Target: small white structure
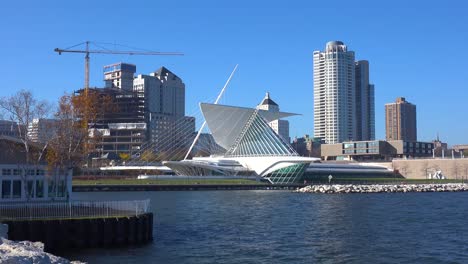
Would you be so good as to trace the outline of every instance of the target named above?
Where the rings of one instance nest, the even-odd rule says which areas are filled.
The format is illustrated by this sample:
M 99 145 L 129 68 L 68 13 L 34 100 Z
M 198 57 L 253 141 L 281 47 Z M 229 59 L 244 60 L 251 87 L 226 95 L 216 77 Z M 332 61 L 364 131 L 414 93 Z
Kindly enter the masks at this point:
M 9 202 L 15 203 L 20 202 L 43 201 L 67 201 L 71 195 L 71 182 L 72 174 L 71 170 L 64 171 L 57 169 L 50 169 L 47 165 L 43 151 L 44 146 L 38 143 L 31 142 L 29 145 L 29 160 L 26 159 L 23 142 L 20 139 L 6 136 L 0 136 L 0 203 Z
M 53 201 L 67 200 L 71 197 L 72 178 L 71 171 L 61 173 L 57 170 L 53 173 L 49 171 L 47 167 L 43 165 L 32 166 L 24 165 L 0 164 L 0 202 L 11 202 L 34 201 Z

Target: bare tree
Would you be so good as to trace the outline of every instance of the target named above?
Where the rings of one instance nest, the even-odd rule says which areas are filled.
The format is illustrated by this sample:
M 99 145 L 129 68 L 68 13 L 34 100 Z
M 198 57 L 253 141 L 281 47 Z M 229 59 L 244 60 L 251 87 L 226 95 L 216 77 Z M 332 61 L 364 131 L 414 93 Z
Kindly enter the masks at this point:
M 46 117 L 49 113 L 50 105 L 46 100 L 39 100 L 34 97 L 31 91 L 25 90 L 21 90 L 12 96 L 8 97 L 4 97 L 0 99 L 0 110 L 3 118 L 5 118 L 16 123 L 19 137 L 24 147 L 25 159 L 26 166 L 37 165 L 42 160 L 44 152 L 48 144 L 41 148 L 33 148 L 39 152 L 37 153 L 32 153 L 31 146 L 32 142 L 28 136 L 28 128 L 31 126 L 34 119 L 38 119 Z M 27 179 L 29 175 L 29 169 L 22 169 L 21 172 L 22 181 L 24 182 L 23 186 L 27 195 L 28 201 L 31 195 L 27 187 Z

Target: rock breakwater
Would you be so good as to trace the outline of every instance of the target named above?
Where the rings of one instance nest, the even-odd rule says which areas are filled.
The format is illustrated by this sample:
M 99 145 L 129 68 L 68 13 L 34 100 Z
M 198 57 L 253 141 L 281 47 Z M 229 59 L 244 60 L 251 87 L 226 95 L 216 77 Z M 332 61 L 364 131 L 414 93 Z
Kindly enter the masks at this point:
M 346 184 L 348 185 L 333 184 L 331 185 L 311 185 L 295 190 L 295 192 L 304 193 L 373 193 L 395 193 L 418 192 L 453 192 L 468 191 L 468 184 L 412 184 L 390 185 L 384 184 L 360 185 Z
M 11 264 L 24 264 L 28 263 L 35 264 L 78 264 L 83 262 L 73 261 L 71 262 L 63 258 L 55 256 L 51 254 L 44 252 L 44 244 L 40 242 L 33 242 L 27 241 L 15 242 L 8 240 L 4 238 L 0 238 L 0 263 Z

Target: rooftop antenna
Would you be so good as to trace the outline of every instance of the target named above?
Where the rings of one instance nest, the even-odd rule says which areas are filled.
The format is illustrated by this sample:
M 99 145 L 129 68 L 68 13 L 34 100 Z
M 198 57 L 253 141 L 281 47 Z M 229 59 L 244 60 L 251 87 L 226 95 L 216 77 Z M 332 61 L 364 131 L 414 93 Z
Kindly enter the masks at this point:
M 221 91 L 215 101 L 214 104 L 218 104 L 219 101 L 224 93 L 234 74 L 238 66 L 238 64 L 237 63 L 232 72 Z M 206 120 L 205 120 L 202 125 L 197 134 L 188 151 L 184 158 L 184 160 L 187 160 L 188 157 L 197 141 L 200 135 L 206 124 Z

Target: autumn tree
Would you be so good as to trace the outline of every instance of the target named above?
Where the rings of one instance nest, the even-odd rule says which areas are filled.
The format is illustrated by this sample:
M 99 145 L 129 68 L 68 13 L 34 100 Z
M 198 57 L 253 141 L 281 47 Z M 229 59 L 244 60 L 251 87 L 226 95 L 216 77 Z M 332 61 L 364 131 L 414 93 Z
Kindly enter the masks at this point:
M 109 96 L 103 96 L 98 91 L 90 90 L 86 93 L 83 92 L 75 95 L 64 94 L 59 100 L 57 111 L 54 116 L 58 123 L 57 128 L 57 135 L 50 143 L 50 150 L 47 157 L 50 166 L 66 169 L 70 169 L 74 167 L 81 167 L 89 158 L 90 154 L 96 151 L 96 147 L 101 140 L 103 135 L 101 131 L 96 125 L 105 113 L 114 111 L 112 100 Z

